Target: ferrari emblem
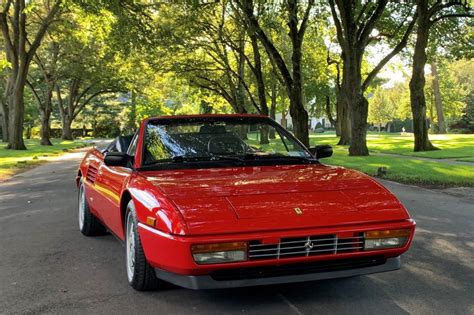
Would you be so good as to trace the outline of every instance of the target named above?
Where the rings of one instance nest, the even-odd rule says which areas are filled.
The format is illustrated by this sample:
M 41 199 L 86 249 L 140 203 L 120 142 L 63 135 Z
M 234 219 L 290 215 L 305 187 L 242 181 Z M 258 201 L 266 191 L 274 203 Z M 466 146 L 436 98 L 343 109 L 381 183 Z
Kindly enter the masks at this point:
M 297 215 L 301 215 L 303 213 L 301 209 L 299 208 L 294 208 L 294 210 Z
M 304 247 L 308 250 L 309 250 L 313 249 L 314 245 L 311 240 L 308 240 L 304 245 Z

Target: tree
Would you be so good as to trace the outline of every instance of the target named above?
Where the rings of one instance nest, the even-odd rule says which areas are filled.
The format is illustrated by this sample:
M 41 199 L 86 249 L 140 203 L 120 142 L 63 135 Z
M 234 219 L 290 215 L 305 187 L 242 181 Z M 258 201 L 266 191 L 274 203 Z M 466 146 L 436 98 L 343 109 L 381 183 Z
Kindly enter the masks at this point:
M 388 11 L 388 0 L 372 1 L 357 1 L 329 0 L 330 7 L 337 33 L 337 39 L 341 48 L 341 58 L 343 62 L 343 73 L 341 87 L 343 106 L 342 116 L 337 118 L 341 120 L 341 143 L 350 144 L 349 155 L 369 155 L 366 143 L 368 108 L 368 102 L 364 95 L 371 82 L 388 61 L 402 50 L 406 45 L 410 34 L 415 24 L 415 18 L 408 22 L 413 13 L 410 6 L 395 1 Z M 395 43 L 393 49 L 381 59 L 363 80 L 362 75 L 362 63 L 366 47 L 370 44 L 380 40 L 386 38 Z M 390 26 L 391 32 L 387 34 L 384 30 L 384 23 Z M 390 20 L 391 14 L 397 17 L 396 21 Z M 404 25 L 407 25 L 401 33 Z
M 53 1 L 46 1 L 43 3 L 44 7 L 48 8 L 47 12 L 36 21 L 39 25 L 38 29 L 31 31 L 27 30 L 27 26 L 32 18 L 41 13 L 35 12 L 32 14 L 35 9 L 34 5 L 28 2 L 28 8 L 25 0 L 7 0 L 0 11 L 0 26 L 2 33 L 7 59 L 10 65 L 8 77 L 5 90 L 5 102 L 2 102 L 3 116 L 6 121 L 8 138 L 8 146 L 10 149 L 21 150 L 26 149 L 23 139 L 24 99 L 24 93 L 29 67 L 32 60 L 47 30 L 60 10 L 61 0 Z M 32 41 L 27 37 L 30 32 L 34 34 Z
M 236 113 L 245 113 L 249 111 L 248 104 L 252 104 L 255 109 L 260 110 L 252 93 L 246 71 L 246 63 L 248 59 L 246 48 L 246 38 L 245 29 L 235 23 L 234 12 L 230 6 L 229 1 L 224 1 L 202 5 L 197 5 L 185 3 L 162 6 L 158 12 L 157 32 L 161 35 L 162 41 L 157 46 L 164 50 L 164 65 L 158 71 L 162 72 L 171 71 L 188 80 L 190 84 L 220 96 L 228 102 Z
M 57 80 L 54 88 L 62 124 L 62 133 L 61 138 L 71 140 L 73 136 L 71 127 L 73 122 L 80 113 L 95 97 L 105 94 L 123 91 L 127 77 L 119 74 L 124 62 L 116 52 L 109 44 L 107 40 L 113 24 L 113 17 L 105 12 L 98 15 L 88 13 L 71 7 L 71 11 L 68 15 L 68 19 L 63 22 L 57 44 L 60 50 L 57 74 Z
M 59 47 L 57 43 L 53 41 L 50 41 L 49 45 L 45 48 L 41 58 L 39 52 L 41 49 L 35 54 L 34 60 L 37 67 L 36 69 L 30 69 L 30 72 L 28 76 L 27 83 L 37 102 L 40 115 L 41 126 L 40 133 L 40 145 L 52 145 L 50 138 L 50 121 L 53 108 L 53 93 L 58 79 L 57 74 L 57 67 L 59 52 Z
M 444 114 L 442 103 L 442 99 L 439 80 L 439 76 L 437 66 L 434 60 L 431 64 L 432 80 L 432 85 L 434 97 L 434 101 L 436 109 L 438 123 L 437 128 L 437 132 L 441 134 L 445 134 L 447 132 L 446 129 Z
M 473 74 L 469 72 L 473 70 L 474 61 L 460 60 L 454 61 L 447 59 L 442 61 L 438 61 L 436 69 L 439 78 L 438 82 L 439 86 L 439 95 L 442 99 L 442 105 L 443 115 L 445 119 L 445 124 L 448 125 L 448 123 L 461 118 L 463 109 L 469 102 L 468 96 L 474 89 L 471 84 Z M 425 89 L 425 94 L 428 100 L 432 100 L 431 104 L 427 101 L 427 108 L 431 105 L 432 111 L 437 112 L 436 95 L 434 87 L 435 83 L 435 77 L 433 72 L 431 72 L 431 76 L 427 76 L 427 86 Z M 440 125 L 439 118 L 439 114 L 436 115 L 436 125 L 438 130 Z M 466 76 L 459 72 L 460 71 L 464 72 Z
M 417 16 L 417 22 L 416 39 L 413 57 L 412 74 L 409 86 L 410 90 L 411 106 L 413 119 L 414 135 L 415 139 L 414 144 L 414 151 L 426 151 L 438 149 L 429 141 L 428 134 L 428 128 L 426 118 L 426 101 L 424 92 L 425 82 L 425 77 L 424 68 L 427 61 L 427 56 L 426 49 L 428 45 L 431 28 L 438 23 L 446 19 L 473 15 L 468 12 L 467 2 L 454 0 L 450 1 L 440 1 L 418 0 L 416 2 L 418 15 Z
M 399 84 L 390 88 L 378 87 L 374 89 L 372 96 L 369 100 L 369 115 L 368 120 L 377 125 L 380 132 L 381 126 L 387 126 L 387 131 L 389 131 L 391 122 L 396 119 L 402 118 L 404 103 L 407 102 L 408 94 L 406 85 Z
M 8 120 L 6 116 L 5 118 L 4 108 L 7 108 L 6 99 L 4 98 L 5 96 L 5 90 L 4 92 L 5 85 L 1 84 L 0 85 L 0 112 L 2 135 L 2 141 L 4 142 L 8 142 L 8 138 L 7 134 L 8 126 L 7 122 Z M 3 55 L 0 55 L 0 77 L 3 79 L 7 74 L 7 70 L 9 66 L 9 62 L 5 59 Z M 3 46 L 0 50 L 1 51 L 3 51 Z M 3 44 L 3 41 L 0 41 L 1 44 Z
M 235 2 L 241 11 L 250 33 L 253 33 L 259 39 L 273 63 L 278 70 L 284 82 L 290 101 L 289 111 L 293 121 L 294 131 L 296 136 L 304 145 L 309 146 L 308 122 L 308 113 L 304 106 L 303 97 L 302 66 L 302 46 L 305 33 L 307 28 L 311 10 L 314 4 L 314 0 L 309 0 L 304 10 L 303 17 L 299 19 L 299 12 L 300 6 L 297 0 L 291 0 L 285 1 L 285 10 L 287 15 L 288 33 L 291 42 L 292 52 L 290 65 L 286 62 L 280 52 L 275 46 L 271 39 L 261 26 L 259 21 L 254 13 L 254 5 L 253 0 L 241 0 Z

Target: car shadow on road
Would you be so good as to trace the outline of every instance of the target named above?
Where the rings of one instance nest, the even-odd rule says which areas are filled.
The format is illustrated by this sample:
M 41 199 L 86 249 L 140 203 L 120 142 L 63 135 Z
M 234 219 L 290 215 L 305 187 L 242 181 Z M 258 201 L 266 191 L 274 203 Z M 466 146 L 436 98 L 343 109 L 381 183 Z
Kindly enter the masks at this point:
M 467 235 L 465 239 L 454 236 L 450 238 L 436 236 L 437 232 L 421 229 L 410 251 L 402 257 L 402 270 L 372 275 L 302 283 L 217 290 L 194 291 L 175 287 L 168 290 L 146 294 L 158 299 L 166 299 L 170 303 L 180 303 L 185 295 L 186 305 L 195 307 L 194 311 L 204 310 L 206 305 L 211 305 L 216 312 L 227 312 L 276 313 L 270 310 L 280 309 L 284 313 L 309 314 L 320 312 L 351 314 L 355 312 L 360 313 L 385 313 L 392 314 L 449 312 L 466 314 L 472 311 L 474 304 L 466 303 L 469 292 L 473 292 L 473 271 L 472 239 L 470 245 Z

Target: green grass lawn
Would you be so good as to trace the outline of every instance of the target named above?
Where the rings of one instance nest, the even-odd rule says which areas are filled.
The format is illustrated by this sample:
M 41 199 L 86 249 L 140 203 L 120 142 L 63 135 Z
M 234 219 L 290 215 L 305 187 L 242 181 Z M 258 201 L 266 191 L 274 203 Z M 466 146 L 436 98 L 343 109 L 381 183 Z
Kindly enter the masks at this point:
M 474 135 L 460 134 L 430 135 L 430 139 L 435 146 L 442 150 L 422 152 L 413 152 L 413 134 L 407 134 L 403 136 L 397 133 L 376 133 L 372 132 L 367 135 L 367 142 L 370 152 L 376 152 L 387 153 L 422 157 L 438 159 L 448 158 L 453 159 L 466 158 L 471 161 L 474 161 Z M 334 132 L 329 132 L 321 134 L 311 135 L 311 143 L 324 143 L 333 144 L 337 143 Z
M 468 162 L 474 162 L 474 137 L 470 135 L 437 135 L 431 136 L 435 145 L 444 149 L 436 151 L 412 153 L 413 137 L 396 134 L 382 134 L 370 133 L 367 140 L 369 149 L 373 154 L 366 157 L 348 157 L 348 146 L 336 146 L 338 139 L 334 133 L 324 133 L 322 134 L 311 134 L 310 139 L 311 147 L 320 144 L 329 144 L 333 147 L 334 153 L 332 157 L 322 160 L 323 163 L 356 169 L 372 176 L 376 176 L 378 167 L 387 167 L 387 173 L 383 178 L 405 183 L 429 186 L 474 186 L 474 165 L 454 165 L 442 162 L 442 158 L 451 158 Z M 271 144 L 266 145 L 277 151 L 285 151 L 284 146 L 279 144 L 280 140 L 273 140 Z M 258 148 L 260 145 L 256 134 L 252 134 L 247 141 Z M 403 156 L 376 156 L 375 152 L 398 154 Z M 429 158 L 433 158 L 433 161 L 417 160 L 414 156 Z
M 348 156 L 347 146 L 336 146 L 337 140 L 334 133 L 310 135 L 311 145 L 322 144 L 329 144 L 333 146 L 334 153 L 333 157 L 324 160 L 324 163 L 343 166 L 356 169 L 370 175 L 376 175 L 378 167 L 387 167 L 387 173 L 384 178 L 401 182 L 415 184 L 441 186 L 474 186 L 474 165 L 453 165 L 436 161 L 436 159 L 450 158 L 468 162 L 474 162 L 474 136 L 453 134 L 447 135 L 431 135 L 434 144 L 443 150 L 424 152 L 412 152 L 413 144 L 412 136 L 402 136 L 398 134 L 385 134 L 369 133 L 367 140 L 369 149 L 372 153 L 378 152 L 404 155 L 403 157 L 383 156 L 352 157 Z M 414 156 L 432 158 L 434 162 L 409 158 Z
M 6 178 L 12 175 L 22 169 L 27 168 L 40 163 L 45 162 L 47 158 L 61 155 L 65 153 L 66 150 L 82 147 L 86 144 L 79 140 L 71 141 L 56 139 L 52 139 L 53 146 L 41 146 L 38 139 L 30 139 L 25 141 L 25 144 L 29 150 L 10 150 L 6 149 L 6 145 L 0 145 L 0 179 Z
M 347 155 L 347 149 L 339 146 L 333 146 L 334 152 L 333 157 L 323 160 L 323 163 L 334 165 L 338 165 L 350 168 L 356 169 L 370 175 L 375 176 L 379 167 L 387 167 L 387 174 L 383 176 L 384 178 L 404 183 L 434 186 L 474 186 L 474 166 L 462 165 L 454 165 L 433 161 L 419 160 L 408 157 L 376 156 L 375 155 L 364 157 L 351 157 Z

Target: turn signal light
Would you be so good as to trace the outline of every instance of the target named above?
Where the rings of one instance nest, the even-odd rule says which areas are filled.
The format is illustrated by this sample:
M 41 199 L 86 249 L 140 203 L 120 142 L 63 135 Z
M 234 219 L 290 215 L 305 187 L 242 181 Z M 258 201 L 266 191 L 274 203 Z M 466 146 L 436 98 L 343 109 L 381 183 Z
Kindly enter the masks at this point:
M 400 229 L 396 230 L 389 230 L 373 231 L 365 232 L 364 235 L 366 239 L 382 238 L 401 237 L 406 237 L 410 235 L 410 230 L 408 229 Z
M 150 226 L 155 227 L 156 219 L 157 218 L 151 217 L 147 217 L 146 220 L 146 224 Z
M 370 231 L 364 233 L 365 240 L 364 241 L 364 250 L 374 250 L 381 249 L 398 248 L 403 247 L 406 243 L 410 234 L 410 229 L 399 229 L 397 230 L 390 230 Z
M 193 245 L 192 248 L 193 255 L 195 253 L 203 253 L 220 251 L 241 250 L 246 250 L 247 248 L 247 243 L 245 242 L 232 242 L 230 243 L 205 244 Z

